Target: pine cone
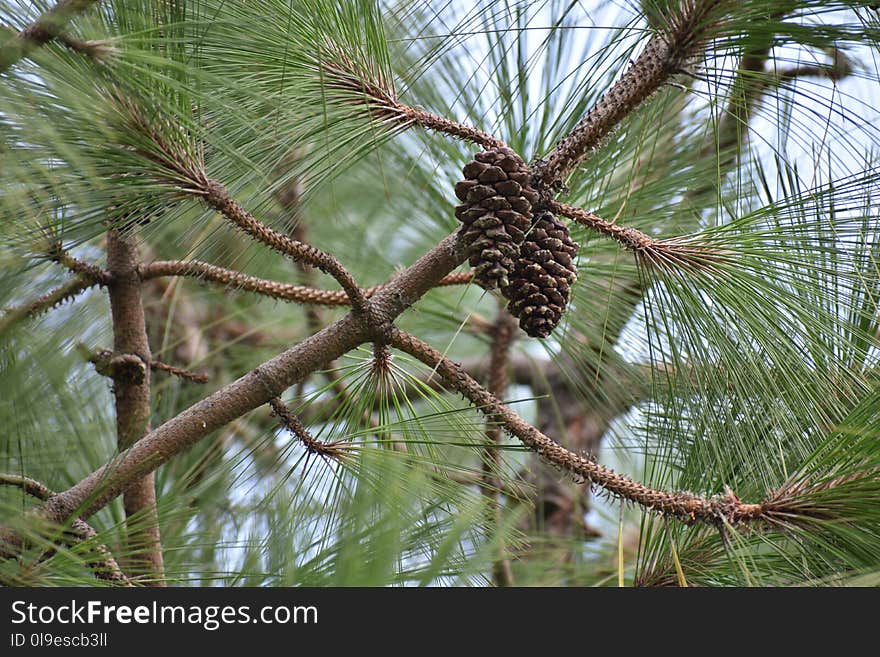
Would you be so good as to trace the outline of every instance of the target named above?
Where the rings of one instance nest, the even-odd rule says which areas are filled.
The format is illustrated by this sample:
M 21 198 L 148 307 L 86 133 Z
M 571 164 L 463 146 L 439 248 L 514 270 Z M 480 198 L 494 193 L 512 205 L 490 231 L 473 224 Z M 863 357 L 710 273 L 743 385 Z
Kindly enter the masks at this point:
M 475 278 L 486 290 L 499 287 L 503 290 L 508 286 L 510 273 L 519 255 L 519 248 L 530 225 L 532 205 L 538 201 L 538 194 L 530 185 L 531 174 L 528 167 L 510 148 L 497 148 L 478 153 L 463 169 L 464 179 L 455 185 L 455 194 L 463 203 L 456 207 L 455 215 L 464 225 L 463 236 L 468 248 L 469 262 L 475 269 Z
M 570 299 L 571 287 L 576 279 L 576 270 L 573 260 L 580 247 L 571 240 L 568 228 L 550 212 L 542 211 L 536 217 L 520 248 L 520 258 L 516 261 L 505 296 L 509 299 L 508 310 L 519 319 L 520 327 L 531 337 L 546 338 L 558 324 Z

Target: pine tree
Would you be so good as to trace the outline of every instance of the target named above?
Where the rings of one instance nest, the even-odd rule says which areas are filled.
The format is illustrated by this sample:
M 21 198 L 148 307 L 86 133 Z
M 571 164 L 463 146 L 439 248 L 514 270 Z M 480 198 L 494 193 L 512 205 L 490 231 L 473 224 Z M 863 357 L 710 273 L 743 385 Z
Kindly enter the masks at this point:
M 866 2 L 648 0 L 628 6 L 522 0 L 442 4 L 363 0 L 197 0 L 191 3 L 63 0 L 54 6 L 5 1 L 0 57 L 0 391 L 0 581 L 24 585 L 347 584 L 778 585 L 876 583 L 880 572 L 880 390 L 875 372 L 880 278 L 875 260 L 877 167 L 878 15 Z

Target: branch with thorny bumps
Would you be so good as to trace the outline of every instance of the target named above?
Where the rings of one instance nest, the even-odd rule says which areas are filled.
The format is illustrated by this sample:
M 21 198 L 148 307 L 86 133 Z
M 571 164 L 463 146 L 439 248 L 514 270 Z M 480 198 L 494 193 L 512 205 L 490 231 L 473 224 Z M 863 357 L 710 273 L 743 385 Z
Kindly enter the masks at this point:
M 685 521 L 727 526 L 764 523 L 778 526 L 796 523 L 805 487 L 787 486 L 757 503 L 744 503 L 731 490 L 712 497 L 654 490 L 567 449 L 532 426 L 434 348 L 394 326 L 395 319 L 435 286 L 465 281 L 455 271 L 468 257 L 461 231 L 454 232 L 382 286 L 364 291 L 336 258 L 260 222 L 217 181 L 208 176 L 194 146 L 183 148 L 167 139 L 137 101 L 118 89 L 111 95 L 124 127 L 152 143 L 142 156 L 158 165 L 169 185 L 220 212 L 234 227 L 295 261 L 312 265 L 336 278 L 343 291 L 316 295 L 313 290 L 254 278 L 205 263 L 155 263 L 138 267 L 142 280 L 157 276 L 193 276 L 223 285 L 298 302 L 352 306 L 350 313 L 271 359 L 152 430 L 73 487 L 47 499 L 43 505 L 29 512 L 34 518 L 61 524 L 90 517 L 137 481 L 225 425 L 268 403 L 300 440 L 311 440 L 307 431 L 278 401 L 281 394 L 330 362 L 365 343 L 391 344 L 433 368 L 449 388 L 460 393 L 497 426 L 562 470 L 654 512 Z M 657 240 L 558 201 L 555 196 L 569 174 L 582 164 L 619 124 L 683 67 L 684 63 L 702 53 L 715 26 L 723 19 L 725 3 L 718 0 L 690 0 L 648 41 L 639 57 L 555 149 L 531 168 L 532 179 L 540 192 L 539 206 L 579 222 L 633 251 L 644 265 L 682 270 L 723 255 L 685 239 Z M 360 104 L 376 120 L 419 126 L 473 142 L 485 148 L 504 148 L 504 142 L 481 131 L 402 104 L 386 80 L 355 80 L 344 56 L 321 64 L 330 84 L 352 91 L 353 105 Z M 15 556 L 28 541 L 11 526 L 0 528 L 0 556 Z M 327 447 L 311 444 L 316 453 Z

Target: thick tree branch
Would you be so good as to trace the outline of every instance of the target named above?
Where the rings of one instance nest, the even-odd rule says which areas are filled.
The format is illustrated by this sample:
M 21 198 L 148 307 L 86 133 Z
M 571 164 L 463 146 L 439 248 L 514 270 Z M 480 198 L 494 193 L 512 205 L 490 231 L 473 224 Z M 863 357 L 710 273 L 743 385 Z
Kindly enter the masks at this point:
M 69 489 L 52 498 L 39 512 L 44 518 L 60 522 L 74 515 L 88 518 L 117 496 L 135 480 L 151 472 L 217 429 L 266 403 L 309 374 L 364 342 L 371 340 L 374 329 L 356 315 L 349 314 L 187 409 L 148 434 L 136 443 Z M 447 274 L 464 262 L 466 255 L 456 232 L 448 236 L 411 266 L 401 271 L 369 301 L 373 317 L 390 322 L 432 288 Z M 25 540 L 13 529 L 0 526 L 0 556 L 15 554 Z
M 714 11 L 724 0 L 682 0 L 680 14 L 671 17 L 662 31 L 649 40 L 639 57 L 635 59 L 625 73 L 599 100 L 568 135 L 563 138 L 545 160 L 537 163 L 535 179 L 543 186 L 552 188 L 565 179 L 613 130 L 618 124 L 664 84 L 670 76 L 678 72 L 689 59 L 707 43 L 706 35 Z
M 585 479 L 615 495 L 663 515 L 676 517 L 687 522 L 701 521 L 711 524 L 727 523 L 735 525 L 766 520 L 771 505 L 742 503 L 730 490 L 723 496 L 705 498 L 687 493 L 667 492 L 652 489 L 593 461 L 566 449 L 542 433 L 502 403 L 463 371 L 458 365 L 452 362 L 431 346 L 395 327 L 390 333 L 391 344 L 433 368 L 454 388 L 491 419 L 499 423 L 509 432 L 544 459 L 572 475 Z
M 84 12 L 97 2 L 97 0 L 62 0 L 51 9 L 44 14 L 35 22 L 4 43 L 0 49 L 0 73 L 4 72 L 21 59 L 26 57 L 35 49 L 58 37 L 66 28 L 69 22 L 77 15 Z
M 139 359 L 134 368 L 114 370 L 114 393 L 116 409 L 118 449 L 124 450 L 132 446 L 149 431 L 151 408 L 149 371 L 152 360 L 146 329 L 141 292 L 141 281 L 137 271 L 138 262 L 137 249 L 131 236 L 125 237 L 119 231 L 113 230 L 108 233 L 107 242 L 108 269 L 112 276 L 112 283 L 108 286 L 114 335 L 114 352 Z M 124 489 L 123 503 L 129 526 L 128 534 L 131 568 L 134 574 L 144 576 L 146 582 L 159 586 L 164 585 L 164 568 L 157 513 L 154 474 L 150 471 Z M 130 376 L 130 370 L 137 372 L 142 376 Z

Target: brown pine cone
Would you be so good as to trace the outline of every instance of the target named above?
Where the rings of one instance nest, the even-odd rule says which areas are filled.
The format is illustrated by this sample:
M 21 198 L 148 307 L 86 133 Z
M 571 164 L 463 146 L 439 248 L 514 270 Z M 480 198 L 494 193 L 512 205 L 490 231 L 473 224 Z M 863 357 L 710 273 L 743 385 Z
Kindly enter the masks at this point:
M 463 236 L 468 248 L 469 261 L 475 270 L 475 278 L 486 290 L 499 287 L 503 290 L 508 286 L 510 273 L 519 255 L 519 247 L 531 222 L 531 207 L 538 199 L 538 194 L 530 185 L 531 174 L 527 165 L 510 148 L 497 148 L 480 152 L 463 169 L 464 179 L 455 185 L 455 194 L 463 203 L 456 207 L 455 215 L 463 224 Z
M 536 217 L 520 248 L 520 258 L 516 260 L 510 279 L 510 285 L 505 291 L 505 296 L 509 299 L 508 310 L 519 319 L 520 327 L 531 337 L 547 338 L 557 326 L 570 299 L 572 285 L 576 279 L 576 268 L 573 261 L 578 252 L 579 246 L 571 240 L 568 228 L 550 212 L 541 211 Z

